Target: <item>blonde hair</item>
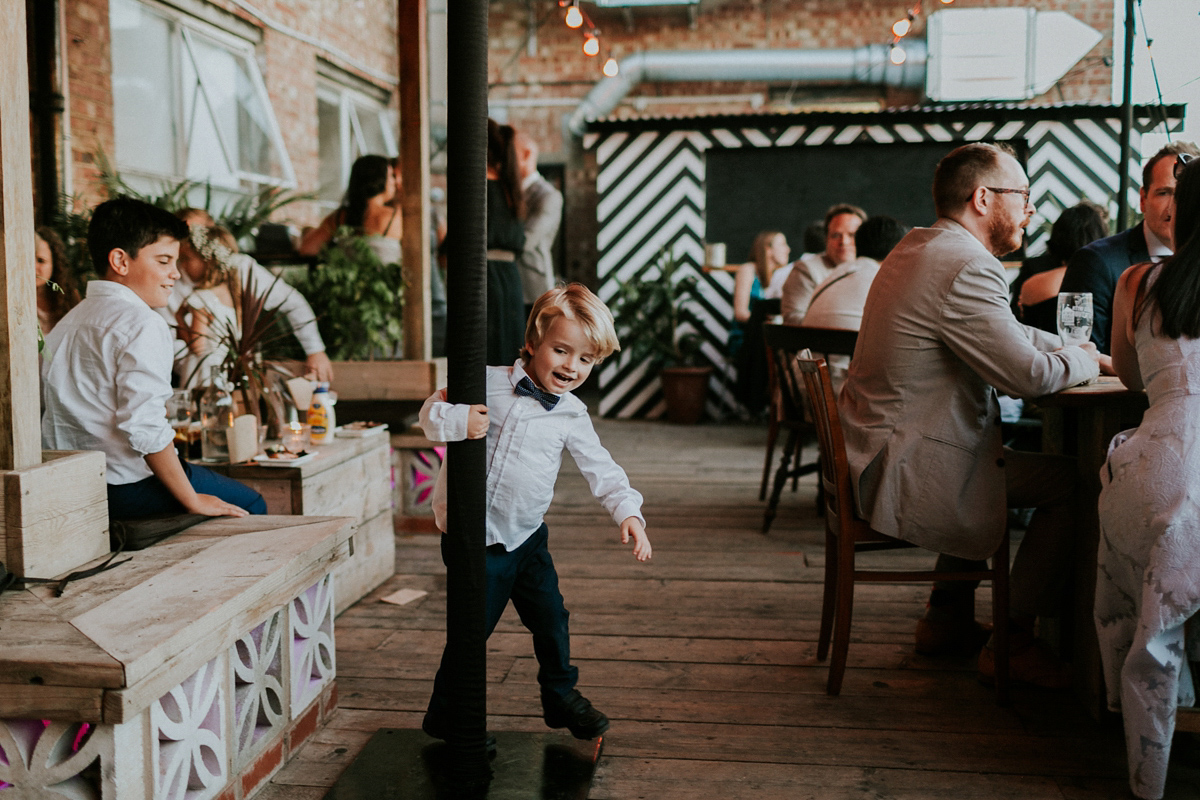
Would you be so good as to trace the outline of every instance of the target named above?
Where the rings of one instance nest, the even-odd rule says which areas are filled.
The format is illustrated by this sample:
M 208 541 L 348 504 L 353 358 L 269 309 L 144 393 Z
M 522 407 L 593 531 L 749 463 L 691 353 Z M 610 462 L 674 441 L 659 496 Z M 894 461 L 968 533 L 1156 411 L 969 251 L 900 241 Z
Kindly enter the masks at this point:
M 755 270 L 763 290 L 767 288 L 774 270 L 770 269 L 769 259 L 773 241 L 775 237 L 783 235 L 781 231 L 761 231 L 756 237 L 752 246 L 752 256 L 755 266 Z M 785 265 L 781 264 L 776 266 L 776 270 Z
M 572 283 L 549 290 L 539 297 L 533 305 L 525 335 L 526 343 L 521 352 L 523 361 L 527 363 L 531 357 L 531 350 L 539 347 L 556 318 L 561 317 L 578 322 L 597 351 L 597 359 L 601 361 L 620 349 L 611 312 L 599 298 L 582 284 Z

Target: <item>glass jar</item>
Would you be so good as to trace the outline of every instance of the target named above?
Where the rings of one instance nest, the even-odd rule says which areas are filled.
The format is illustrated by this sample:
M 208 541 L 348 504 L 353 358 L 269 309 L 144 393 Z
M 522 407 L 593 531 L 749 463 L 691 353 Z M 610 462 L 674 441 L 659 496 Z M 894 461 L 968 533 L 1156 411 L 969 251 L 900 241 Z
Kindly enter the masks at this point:
M 234 416 L 233 399 L 221 367 L 215 365 L 211 370 L 209 383 L 201 399 L 201 460 L 210 463 L 225 463 L 229 462 L 228 435 L 233 426 Z

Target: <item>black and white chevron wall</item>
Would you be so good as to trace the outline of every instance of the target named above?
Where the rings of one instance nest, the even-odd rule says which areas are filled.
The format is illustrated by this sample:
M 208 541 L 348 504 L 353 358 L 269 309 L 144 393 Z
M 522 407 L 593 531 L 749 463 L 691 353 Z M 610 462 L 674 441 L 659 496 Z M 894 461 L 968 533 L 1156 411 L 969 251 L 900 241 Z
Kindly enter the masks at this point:
M 732 316 L 732 273 L 704 271 L 706 153 L 715 148 L 761 148 L 873 143 L 1001 141 L 1024 142 L 1033 201 L 1040 207 L 1062 209 L 1086 197 L 1115 211 L 1119 160 L 1119 108 L 1108 106 L 1046 106 L 974 105 L 861 113 L 838 112 L 608 121 L 592 122 L 583 144 L 595 152 L 597 165 L 598 273 L 601 298 L 610 303 L 622 284 L 652 268 L 661 249 L 669 248 L 697 274 L 704 295 L 700 314 L 703 357 L 715 367 L 706 403 L 707 416 L 718 419 L 736 415 L 739 409 L 732 393 L 734 369 L 724 353 Z M 609 417 L 658 417 L 666 411 L 657 375 L 621 354 L 602 363 L 599 376 L 601 415 Z M 1183 118 L 1183 106 L 1136 108 L 1132 147 L 1130 204 L 1136 210 L 1141 171 L 1139 153 L 1141 132 L 1165 123 L 1177 129 Z M 1032 231 L 1031 251 L 1037 251 L 1046 231 Z

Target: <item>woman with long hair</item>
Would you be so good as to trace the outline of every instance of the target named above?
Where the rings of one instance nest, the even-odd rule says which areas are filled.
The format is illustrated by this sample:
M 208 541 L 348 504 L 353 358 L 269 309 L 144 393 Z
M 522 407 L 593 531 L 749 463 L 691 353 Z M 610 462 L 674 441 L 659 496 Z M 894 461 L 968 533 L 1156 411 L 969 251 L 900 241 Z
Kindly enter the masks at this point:
M 1070 258 L 1081 248 L 1108 235 L 1107 214 L 1101 207 L 1089 201 L 1084 201 L 1062 211 L 1052 227 L 1046 254 L 1027 260 L 1013 286 L 1014 300 L 1013 305 L 1019 319 L 1027 325 L 1053 333 L 1057 332 L 1057 298 Z
M 79 303 L 81 298 L 67 260 L 65 248 L 57 233 L 51 227 L 37 227 L 35 233 L 36 295 L 38 323 L 42 334 L 48 334 L 69 310 Z
M 782 232 L 770 230 L 758 233 L 752 245 L 751 261 L 743 264 L 736 270 L 733 294 L 733 323 L 730 330 L 727 348 L 731 357 L 737 357 L 746 337 L 745 324 L 749 321 L 754 303 L 767 297 L 767 290 L 775 273 L 789 264 L 790 250 L 785 236 Z
M 1195 695 L 1188 657 L 1194 637 L 1185 637 L 1185 625 L 1200 609 L 1200 507 L 1196 488 L 1200 483 L 1200 161 L 1177 155 L 1175 173 L 1174 255 L 1161 262 L 1131 266 L 1119 279 L 1113 304 L 1112 361 L 1120 380 L 1132 390 L 1145 388 L 1150 404 L 1139 427 L 1115 437 L 1101 476 L 1099 510 L 1101 533 L 1094 614 L 1102 656 L 1109 708 L 1123 712 L 1131 788 L 1138 798 L 1160 798 L 1163 794 L 1177 704 L 1192 705 Z
M 338 209 L 326 216 L 319 226 L 305 233 L 297 250 L 302 255 L 317 255 L 326 244 L 334 238 L 338 229 L 346 225 L 360 235 L 391 240 L 398 242 L 401 238 L 402 220 L 393 201 L 399 190 L 399 178 L 389 158 L 379 155 L 365 155 L 358 158 L 352 166 L 347 189 L 342 202 Z M 398 244 L 394 251 L 399 252 Z

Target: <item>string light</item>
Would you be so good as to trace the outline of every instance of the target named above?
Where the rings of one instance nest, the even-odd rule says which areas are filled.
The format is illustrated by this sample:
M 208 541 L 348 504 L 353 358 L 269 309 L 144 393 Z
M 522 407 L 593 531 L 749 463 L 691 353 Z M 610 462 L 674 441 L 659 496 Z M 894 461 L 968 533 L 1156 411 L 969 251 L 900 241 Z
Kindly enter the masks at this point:
M 583 50 L 584 54 L 590 57 L 596 56 L 600 50 L 600 44 L 598 38 L 594 35 L 589 33 L 585 35 L 583 46 Z
M 892 45 L 889 54 L 889 59 L 891 63 L 898 66 L 906 62 L 907 56 L 903 48 L 897 45 Z
M 897 38 L 901 38 L 908 34 L 911 29 L 912 23 L 912 19 L 907 17 L 897 21 L 892 27 L 892 32 Z
M 569 28 L 576 29 L 582 26 L 584 19 L 582 12 L 577 6 L 571 5 L 566 12 L 565 23 Z
M 611 55 L 605 62 L 602 69 L 604 75 L 608 77 L 614 77 L 618 75 L 619 71 L 619 67 L 618 63 Z

